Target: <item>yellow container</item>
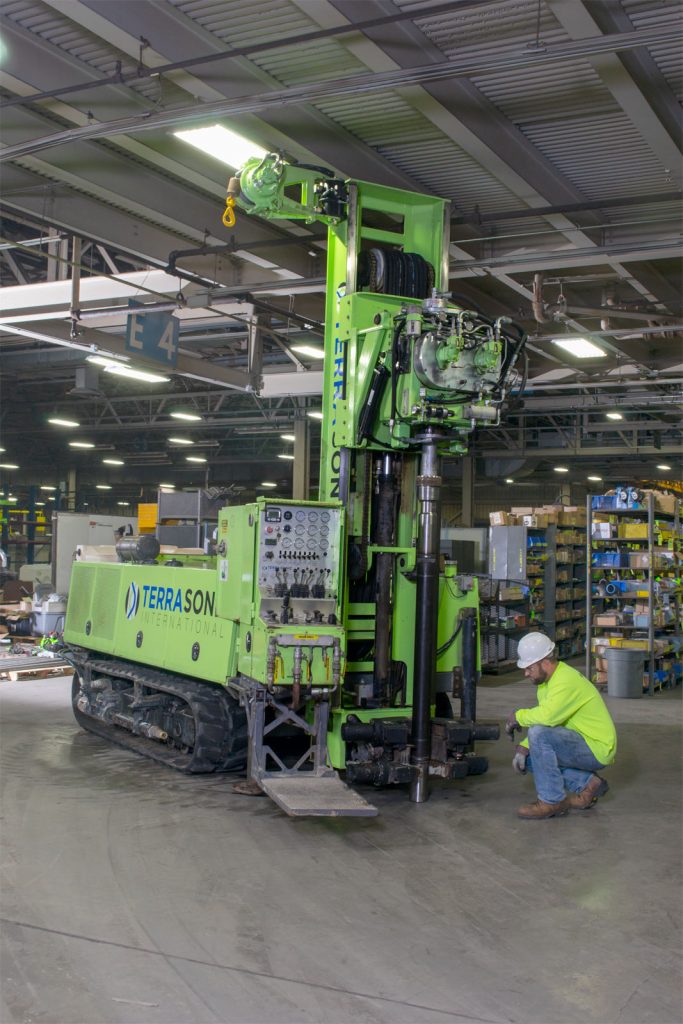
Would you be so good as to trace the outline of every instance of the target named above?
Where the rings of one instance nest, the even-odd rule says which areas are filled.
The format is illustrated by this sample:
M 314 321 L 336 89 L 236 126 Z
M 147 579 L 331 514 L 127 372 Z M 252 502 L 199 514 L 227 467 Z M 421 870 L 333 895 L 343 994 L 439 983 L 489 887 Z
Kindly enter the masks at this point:
M 156 528 L 158 516 L 158 503 L 143 503 L 138 505 L 138 528 L 140 532 L 152 531 Z
M 648 535 L 648 527 L 646 523 L 636 523 L 634 524 L 623 524 L 619 526 L 619 537 L 622 539 L 647 539 Z

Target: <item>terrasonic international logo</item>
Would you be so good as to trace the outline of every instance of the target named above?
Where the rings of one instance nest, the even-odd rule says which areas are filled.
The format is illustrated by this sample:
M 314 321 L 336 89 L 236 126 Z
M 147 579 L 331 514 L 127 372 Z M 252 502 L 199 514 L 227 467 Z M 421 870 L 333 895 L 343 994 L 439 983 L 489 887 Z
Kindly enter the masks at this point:
M 128 620 L 132 619 L 138 612 L 140 596 L 140 591 L 137 585 L 132 581 L 127 591 L 125 601 L 125 613 Z
M 206 590 L 148 585 L 139 586 L 132 581 L 127 591 L 125 601 L 125 613 L 128 620 L 132 619 L 137 614 L 140 604 L 143 609 L 174 613 L 215 616 L 215 593 Z

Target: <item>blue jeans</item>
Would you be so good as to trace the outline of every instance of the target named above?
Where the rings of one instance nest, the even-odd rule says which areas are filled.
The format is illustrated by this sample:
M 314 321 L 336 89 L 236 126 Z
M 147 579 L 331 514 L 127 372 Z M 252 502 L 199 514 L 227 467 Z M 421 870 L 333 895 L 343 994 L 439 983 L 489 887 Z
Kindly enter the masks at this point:
M 553 727 L 534 725 L 529 728 L 528 735 L 530 754 L 527 758 L 527 769 L 533 773 L 538 797 L 548 803 L 558 803 L 566 797 L 565 789 L 577 794 L 583 790 L 594 773 L 605 766 L 596 759 L 583 737 L 576 731 L 559 726 Z

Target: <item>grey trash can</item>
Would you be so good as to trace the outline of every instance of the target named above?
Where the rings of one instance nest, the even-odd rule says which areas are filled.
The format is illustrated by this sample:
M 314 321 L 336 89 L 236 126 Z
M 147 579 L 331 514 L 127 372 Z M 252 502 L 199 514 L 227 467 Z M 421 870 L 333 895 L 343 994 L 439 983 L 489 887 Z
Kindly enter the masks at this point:
M 644 663 L 646 652 L 642 650 L 608 648 L 606 652 L 607 664 L 607 692 L 609 696 L 620 698 L 639 698 L 643 696 L 643 681 Z

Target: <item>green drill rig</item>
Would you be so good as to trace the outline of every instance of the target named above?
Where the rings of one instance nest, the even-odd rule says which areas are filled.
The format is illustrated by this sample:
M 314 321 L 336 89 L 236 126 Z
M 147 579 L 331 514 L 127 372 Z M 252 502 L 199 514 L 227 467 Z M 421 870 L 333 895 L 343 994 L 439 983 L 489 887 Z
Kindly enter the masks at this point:
M 185 771 L 227 770 L 248 765 L 243 791 L 266 792 L 291 815 L 372 815 L 377 810 L 338 778 L 340 769 L 352 784 L 407 784 L 412 801 L 427 800 L 429 776 L 451 779 L 484 772 L 488 761 L 474 752 L 475 740 L 498 739 L 498 726 L 475 723 L 475 688 L 479 663 L 477 582 L 440 557 L 441 458 L 464 455 L 473 428 L 497 423 L 524 345 L 524 334 L 507 319 L 493 320 L 448 301 L 448 203 L 440 199 L 358 181 L 340 180 L 324 168 L 289 164 L 271 154 L 249 161 L 228 186 L 228 217 L 236 206 L 259 217 L 324 222 L 328 227 L 324 389 L 319 502 L 259 499 L 220 511 L 215 558 L 164 558 L 140 540 L 119 544 L 121 564 L 76 562 L 64 634 L 74 663 L 73 707 L 83 727 Z M 461 695 L 460 715 L 454 713 L 454 694 Z

